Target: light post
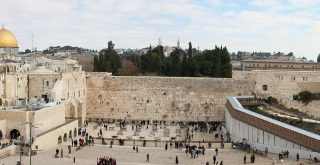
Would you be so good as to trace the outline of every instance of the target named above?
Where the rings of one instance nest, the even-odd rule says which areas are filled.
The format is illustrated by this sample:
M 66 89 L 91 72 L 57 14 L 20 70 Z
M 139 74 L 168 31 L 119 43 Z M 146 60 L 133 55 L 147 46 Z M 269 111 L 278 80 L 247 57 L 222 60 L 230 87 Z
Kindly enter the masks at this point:
M 25 125 L 29 125 L 29 159 L 30 165 L 31 165 L 32 161 L 31 157 L 32 155 L 32 138 L 31 134 L 32 128 L 31 130 L 32 127 L 37 128 L 39 128 L 35 126 L 31 123 L 33 122 L 24 122 L 20 124 Z

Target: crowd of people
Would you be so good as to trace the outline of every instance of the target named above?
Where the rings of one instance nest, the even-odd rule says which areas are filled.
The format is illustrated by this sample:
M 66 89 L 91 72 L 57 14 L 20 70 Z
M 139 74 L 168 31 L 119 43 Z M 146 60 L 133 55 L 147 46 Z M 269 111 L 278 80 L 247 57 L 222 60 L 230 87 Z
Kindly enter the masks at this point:
M 110 158 L 112 157 L 103 156 L 105 157 L 101 157 L 97 158 L 97 165 L 116 165 L 117 163 L 115 158 Z
M 218 132 L 221 131 L 221 123 L 219 122 L 188 122 L 190 123 L 186 124 L 187 128 L 187 139 L 192 141 L 194 132 L 209 133 L 211 133 L 210 134 L 215 132 L 218 131 Z M 216 137 L 215 139 L 216 141 L 218 137 L 218 133 L 216 133 L 215 136 Z
M 172 124 L 178 125 L 182 128 L 186 128 L 187 132 L 187 136 L 185 141 L 170 141 L 166 142 L 165 147 L 166 151 L 170 146 L 170 149 L 181 149 L 185 147 L 186 156 L 190 156 L 191 159 L 195 159 L 199 157 L 199 155 L 205 155 L 205 146 L 188 145 L 188 142 L 192 142 L 194 132 L 207 133 L 214 133 L 213 140 L 221 139 L 221 148 L 224 149 L 224 136 L 220 133 L 222 129 L 222 125 L 221 122 L 178 122 L 170 121 L 172 122 L 164 121 L 137 120 L 134 121 L 120 120 L 109 120 L 97 119 L 93 121 L 97 126 L 103 126 L 107 131 L 109 124 L 115 124 L 123 128 L 130 124 L 133 130 L 145 125 L 148 130 L 148 126 L 156 126 L 160 125 L 160 129 L 167 124 L 174 125 Z M 240 148 L 246 151 L 251 152 L 249 151 L 253 149 L 249 144 L 236 142 L 232 144 L 237 148 Z M 219 156 L 218 155 L 218 150 L 216 147 L 215 151 L 215 155 L 213 155 L 213 165 L 223 165 L 223 160 L 218 160 Z M 98 158 L 100 164 L 112 163 L 112 158 Z M 288 158 L 289 153 L 288 151 L 284 151 L 279 154 L 279 159 Z M 254 150 L 251 155 L 249 155 L 249 161 L 253 164 L 256 160 L 256 156 Z M 79 130 L 79 134 L 83 136 L 87 136 L 86 129 L 82 130 Z M 138 146 L 133 146 L 134 154 L 139 152 Z M 98 132 L 98 137 L 102 137 L 103 133 L 102 128 Z M 244 155 L 243 159 L 243 163 L 247 163 L 247 157 L 248 155 Z M 146 156 L 146 161 L 150 162 L 150 155 L 149 152 Z M 91 137 L 85 140 L 91 140 L 91 144 L 95 140 Z M 178 164 L 179 160 L 176 155 L 175 163 Z M 119 139 L 119 144 L 121 144 L 122 139 Z M 85 125 L 90 124 L 86 120 Z M 227 134 L 226 136 L 227 140 L 230 139 Z M 211 164 L 207 160 L 206 165 Z M 110 148 L 112 148 L 112 143 L 110 143 Z M 299 155 L 297 155 L 297 160 L 299 160 Z M 267 151 L 266 149 L 265 156 L 267 156 Z M 208 146 L 211 147 L 211 145 Z
M 283 151 L 279 153 L 279 160 L 286 158 L 288 158 L 289 154 L 289 153 L 288 149 L 287 151 Z
M 186 148 L 185 152 L 187 157 L 189 153 L 191 157 L 191 159 L 199 158 L 197 157 L 200 155 L 205 155 L 205 148 L 204 146 L 200 146 L 198 147 L 195 145 L 189 146 L 191 145 L 187 145 Z

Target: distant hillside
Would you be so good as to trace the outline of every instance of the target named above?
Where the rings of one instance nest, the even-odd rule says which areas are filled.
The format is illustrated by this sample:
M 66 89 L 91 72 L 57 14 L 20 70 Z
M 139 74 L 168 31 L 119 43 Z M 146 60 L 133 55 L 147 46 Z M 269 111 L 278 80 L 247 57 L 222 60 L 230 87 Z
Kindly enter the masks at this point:
M 56 53 L 60 51 L 76 52 L 78 53 L 87 52 L 97 52 L 97 50 L 89 49 L 81 48 L 81 47 L 65 46 L 51 46 L 47 49 L 43 50 L 44 55 L 45 54 L 49 54 Z

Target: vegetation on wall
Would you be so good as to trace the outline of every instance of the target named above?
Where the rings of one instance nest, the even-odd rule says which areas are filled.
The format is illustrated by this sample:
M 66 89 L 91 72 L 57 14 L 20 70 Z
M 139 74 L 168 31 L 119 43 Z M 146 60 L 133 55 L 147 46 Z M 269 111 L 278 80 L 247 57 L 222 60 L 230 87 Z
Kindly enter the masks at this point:
M 269 96 L 266 101 L 268 104 L 272 104 L 273 103 L 277 104 L 278 102 L 279 101 L 275 98 L 271 96 Z
M 303 92 L 299 92 L 297 95 L 293 95 L 293 100 L 296 100 L 301 101 L 305 104 L 307 104 L 313 100 L 320 100 L 320 93 L 312 93 L 309 91 L 301 91 Z

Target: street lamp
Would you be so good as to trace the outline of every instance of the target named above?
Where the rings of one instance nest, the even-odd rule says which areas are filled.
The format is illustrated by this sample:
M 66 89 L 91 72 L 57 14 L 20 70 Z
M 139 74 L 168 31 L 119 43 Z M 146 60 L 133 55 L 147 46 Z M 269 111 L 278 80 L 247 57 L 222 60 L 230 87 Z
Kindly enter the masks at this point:
M 23 125 L 29 125 L 29 157 L 30 165 L 31 165 L 32 159 L 31 160 L 32 152 L 32 138 L 31 134 L 32 128 L 31 130 L 32 127 L 37 128 L 39 127 L 36 127 L 36 126 L 31 123 L 33 122 L 24 122 L 20 124 Z

